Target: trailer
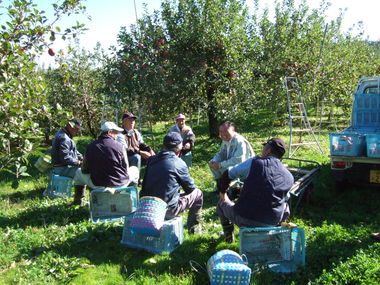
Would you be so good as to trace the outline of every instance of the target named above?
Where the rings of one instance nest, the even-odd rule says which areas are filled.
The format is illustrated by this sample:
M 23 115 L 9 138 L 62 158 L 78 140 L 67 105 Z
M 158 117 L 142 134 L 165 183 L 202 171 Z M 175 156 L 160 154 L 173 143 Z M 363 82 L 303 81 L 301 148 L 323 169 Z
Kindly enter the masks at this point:
M 294 183 L 287 195 L 287 198 L 292 209 L 294 211 L 297 209 L 301 201 L 304 200 L 308 201 L 314 186 L 313 181 L 319 176 L 320 170 L 320 165 L 317 161 L 299 159 L 286 157 L 287 158 L 282 158 L 282 161 L 289 171 L 290 171 L 294 178 Z

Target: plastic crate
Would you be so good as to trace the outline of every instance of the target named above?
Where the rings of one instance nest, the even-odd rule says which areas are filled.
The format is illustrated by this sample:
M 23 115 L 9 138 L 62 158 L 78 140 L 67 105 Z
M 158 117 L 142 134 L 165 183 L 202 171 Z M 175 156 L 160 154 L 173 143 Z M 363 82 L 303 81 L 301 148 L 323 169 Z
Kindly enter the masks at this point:
M 133 215 L 133 214 L 126 216 L 122 236 L 121 244 L 125 245 L 129 247 L 143 249 L 151 253 L 160 254 L 164 252 L 171 252 L 175 250 L 181 243 L 182 245 L 184 239 L 183 234 L 183 220 L 181 216 L 170 220 L 166 220 L 161 230 L 160 237 L 146 236 L 138 234 L 133 234 L 131 231 L 130 225 Z
M 137 209 L 138 199 L 138 192 L 136 187 L 132 186 L 133 187 L 121 188 L 123 187 L 113 188 L 109 189 L 113 192 L 103 189 L 95 189 L 90 192 L 90 218 L 93 223 L 103 222 L 107 221 L 109 222 L 122 221 L 124 217 L 133 212 Z
M 373 157 L 380 158 L 380 134 L 370 134 L 366 136 L 367 154 L 368 157 Z
M 240 254 L 246 255 L 249 266 L 254 267 L 261 264 L 266 264 L 271 271 L 283 273 L 288 273 L 296 271 L 299 265 L 305 265 L 305 237 L 303 229 L 299 228 L 291 228 L 273 227 L 271 228 L 241 228 L 239 235 L 240 237 L 239 242 Z
M 207 270 L 209 277 L 211 285 L 216 285 L 220 284 L 227 285 L 231 284 L 242 285 L 248 285 L 250 282 L 251 274 L 251 270 L 245 263 L 240 255 L 235 252 L 231 250 L 221 250 L 213 255 L 207 262 Z
M 57 198 L 70 197 L 71 195 L 71 191 L 73 179 L 69 177 L 60 176 L 55 174 L 52 174 L 50 184 L 48 188 L 49 189 L 47 195 L 51 198 Z
M 340 133 L 330 133 L 330 155 L 353 156 L 360 156 L 365 155 L 366 146 L 365 139 L 365 133 L 355 133 L 344 132 Z
M 365 127 L 380 127 L 380 95 L 376 94 L 354 94 L 354 101 L 352 115 L 352 126 L 356 128 Z

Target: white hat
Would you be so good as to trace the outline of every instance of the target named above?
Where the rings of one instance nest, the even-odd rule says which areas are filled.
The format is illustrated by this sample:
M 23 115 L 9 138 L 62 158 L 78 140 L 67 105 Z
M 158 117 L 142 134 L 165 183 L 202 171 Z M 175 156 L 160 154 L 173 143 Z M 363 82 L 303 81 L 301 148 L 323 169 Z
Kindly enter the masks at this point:
M 185 115 L 184 115 L 181 113 L 179 114 L 175 117 L 176 120 L 181 119 L 186 119 Z
M 111 130 L 121 132 L 123 131 L 123 129 L 119 127 L 113 122 L 106 122 L 101 125 L 101 131 L 105 132 Z

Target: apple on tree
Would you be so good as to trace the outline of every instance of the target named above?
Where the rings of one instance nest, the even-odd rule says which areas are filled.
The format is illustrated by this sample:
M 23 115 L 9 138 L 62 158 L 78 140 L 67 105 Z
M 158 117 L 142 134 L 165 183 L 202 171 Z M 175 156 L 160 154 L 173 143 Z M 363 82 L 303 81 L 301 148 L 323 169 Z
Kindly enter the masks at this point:
M 48 49 L 48 54 L 51 56 L 55 56 L 55 53 L 53 49 L 51 48 Z

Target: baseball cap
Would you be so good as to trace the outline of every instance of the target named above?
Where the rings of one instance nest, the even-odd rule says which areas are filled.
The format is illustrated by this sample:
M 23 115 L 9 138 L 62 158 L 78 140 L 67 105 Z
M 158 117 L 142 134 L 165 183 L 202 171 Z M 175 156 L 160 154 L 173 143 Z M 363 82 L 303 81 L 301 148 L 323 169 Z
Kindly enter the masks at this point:
M 83 131 L 82 122 L 80 119 L 71 119 L 73 120 L 69 120 L 68 123 L 72 128 L 76 128 L 81 131 L 82 129 Z
M 132 118 L 136 119 L 137 117 L 131 112 L 125 112 L 122 117 L 123 121 L 125 118 Z
M 119 127 L 113 122 L 106 122 L 101 125 L 101 131 L 105 132 L 110 130 L 119 132 L 123 132 L 123 129 Z
M 181 113 L 179 114 L 175 117 L 176 120 L 181 119 L 186 119 L 185 115 L 184 115 Z
M 174 148 L 181 144 L 183 140 L 179 133 L 175 132 L 169 132 L 164 138 L 163 142 L 164 146 L 170 149 Z
M 285 154 L 286 150 L 286 145 L 284 141 L 282 139 L 278 138 L 271 138 L 265 143 L 262 144 L 264 145 L 269 144 L 271 147 L 273 153 L 280 156 L 281 157 Z

